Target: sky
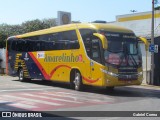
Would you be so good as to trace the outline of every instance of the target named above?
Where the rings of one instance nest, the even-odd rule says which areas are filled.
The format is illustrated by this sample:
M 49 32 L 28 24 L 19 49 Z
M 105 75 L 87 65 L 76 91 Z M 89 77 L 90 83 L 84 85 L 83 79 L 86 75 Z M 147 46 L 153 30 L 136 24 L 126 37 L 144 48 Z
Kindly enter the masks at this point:
M 71 12 L 72 16 L 72 21 L 91 22 L 97 20 L 103 20 L 108 22 L 115 21 L 117 15 L 132 14 L 130 10 L 135 10 L 138 12 L 142 12 L 151 11 L 152 7 L 152 0 L 0 0 L 0 24 L 4 23 L 11 24 L 20 24 L 23 22 L 30 20 L 38 19 L 51 18 L 57 18 L 57 11 L 62 11 Z

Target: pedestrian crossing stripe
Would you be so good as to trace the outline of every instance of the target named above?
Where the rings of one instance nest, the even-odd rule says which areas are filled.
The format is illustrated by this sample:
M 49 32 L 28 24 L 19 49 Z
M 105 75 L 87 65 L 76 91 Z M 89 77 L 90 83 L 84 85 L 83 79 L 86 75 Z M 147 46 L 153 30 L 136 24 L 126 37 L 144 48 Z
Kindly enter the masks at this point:
M 103 104 L 108 104 L 113 103 L 114 99 L 104 95 L 105 96 L 100 95 L 101 97 L 95 95 L 94 97 L 92 94 L 88 95 L 78 94 L 66 92 L 60 91 L 51 92 L 47 91 L 41 92 L 35 92 L 31 91 L 29 92 L 20 92 L 5 94 L 0 96 L 0 103 L 3 103 L 9 107 L 6 108 L 11 108 L 29 110 L 36 111 L 53 110 L 61 108 L 79 107 L 96 105 Z M 84 97 L 81 97 L 82 96 Z

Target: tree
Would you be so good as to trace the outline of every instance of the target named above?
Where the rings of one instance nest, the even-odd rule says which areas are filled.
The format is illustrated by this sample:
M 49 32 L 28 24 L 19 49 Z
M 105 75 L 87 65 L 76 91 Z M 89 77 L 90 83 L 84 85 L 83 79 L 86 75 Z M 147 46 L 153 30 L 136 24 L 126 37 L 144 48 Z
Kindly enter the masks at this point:
M 160 6 L 156 7 L 155 6 L 155 10 L 160 10 Z
M 23 34 L 29 32 L 40 30 L 48 28 L 55 26 L 56 26 L 56 19 L 50 18 L 51 19 L 47 19 L 39 20 L 39 19 L 28 21 L 25 22 L 20 25 L 12 25 L 4 24 L 0 24 L 0 48 L 5 47 L 5 42 L 8 37 L 20 34 Z
M 7 39 L 7 35 L 1 31 L 0 32 L 0 48 L 4 48 L 5 46 L 5 40 Z
M 155 8 L 155 10 L 160 10 L 160 7 L 159 2 L 160 4 L 159 0 L 154 0 Z
M 10 36 L 16 35 L 24 33 L 24 30 L 21 25 L 15 25 L 1 24 L 0 27 L 0 48 L 1 48 L 5 47 L 5 43 L 6 39 Z
M 159 4 L 159 0 L 154 0 L 154 4 L 156 5 Z
M 51 18 L 50 19 L 46 19 L 40 20 L 39 19 L 23 22 L 25 23 L 21 23 L 23 24 L 21 25 L 24 30 L 25 34 L 26 32 L 30 32 L 44 29 L 49 28 L 55 26 L 56 26 L 56 20 Z
M 56 20 L 57 19 L 50 18 L 48 19 L 43 19 L 42 21 L 45 28 L 48 28 L 53 27 L 57 25 Z
M 82 23 L 79 21 L 73 21 L 70 23 Z
M 37 19 L 36 20 L 28 21 L 27 21 L 23 23 L 22 22 L 22 26 L 24 30 L 24 32 L 30 32 L 43 29 L 46 27 L 43 26 L 43 22 Z
M 159 7 L 159 0 L 154 0 L 154 3 L 156 7 Z

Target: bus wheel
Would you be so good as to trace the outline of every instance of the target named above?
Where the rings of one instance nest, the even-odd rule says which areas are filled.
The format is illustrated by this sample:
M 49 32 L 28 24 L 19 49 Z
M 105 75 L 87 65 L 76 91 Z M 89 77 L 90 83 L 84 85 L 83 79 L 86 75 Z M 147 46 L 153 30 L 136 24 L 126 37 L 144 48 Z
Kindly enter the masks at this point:
M 82 78 L 80 72 L 75 71 L 74 80 L 73 81 L 74 85 L 74 89 L 78 91 L 82 90 L 83 85 L 82 82 Z
M 24 81 L 25 81 L 23 69 L 21 69 L 23 68 L 19 69 L 19 81 L 23 82 Z

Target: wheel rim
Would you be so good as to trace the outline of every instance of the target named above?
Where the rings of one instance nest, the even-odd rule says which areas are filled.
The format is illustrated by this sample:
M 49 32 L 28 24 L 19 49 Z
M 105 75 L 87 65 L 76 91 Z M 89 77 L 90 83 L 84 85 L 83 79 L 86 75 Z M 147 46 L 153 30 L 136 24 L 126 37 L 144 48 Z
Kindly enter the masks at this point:
M 75 75 L 74 85 L 75 83 L 75 89 L 78 90 L 80 86 L 80 75 L 81 74 L 77 73 Z
M 20 70 L 19 75 L 19 80 L 22 81 L 23 79 L 23 70 Z

